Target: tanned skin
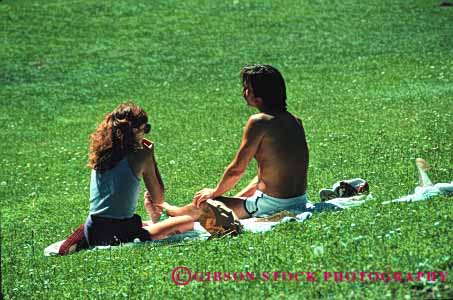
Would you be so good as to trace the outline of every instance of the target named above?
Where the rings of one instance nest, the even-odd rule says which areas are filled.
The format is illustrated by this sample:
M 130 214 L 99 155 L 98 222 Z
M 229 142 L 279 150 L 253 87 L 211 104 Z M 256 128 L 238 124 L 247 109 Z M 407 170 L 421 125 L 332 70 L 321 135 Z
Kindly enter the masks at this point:
M 179 216 L 175 218 L 168 219 L 158 223 L 162 210 L 162 205 L 165 201 L 164 192 L 164 186 L 156 161 L 154 153 L 154 143 L 144 138 L 143 126 L 133 131 L 141 141 L 143 148 L 129 154 L 127 158 L 132 172 L 139 178 L 143 178 L 147 191 L 150 197 L 145 199 L 144 206 L 148 214 L 151 218 L 151 221 L 143 221 L 143 226 L 149 233 L 152 239 L 157 240 L 163 239 L 174 234 L 188 231 L 193 229 L 193 220 L 190 216 L 186 215 Z M 152 204 L 151 200 L 151 196 L 154 201 Z
M 188 215 L 195 219 L 199 218 L 201 211 L 201 207 L 206 200 L 215 199 L 223 202 L 236 213 L 239 218 L 246 218 L 250 217 L 244 207 L 245 197 L 252 196 L 257 189 L 270 196 L 283 199 L 299 196 L 305 194 L 307 187 L 307 177 L 309 158 L 309 153 L 304 130 L 301 120 L 287 111 L 273 112 L 264 107 L 262 98 L 255 97 L 251 85 L 243 84 L 243 95 L 247 105 L 257 108 L 259 113 L 252 115 L 246 123 L 241 143 L 233 161 L 229 164 L 219 182 L 215 188 L 204 188 L 196 193 L 191 204 L 181 207 L 172 206 L 167 203 L 163 204 L 170 216 Z M 247 187 L 233 197 L 225 197 L 224 194 L 232 189 L 241 178 L 250 162 L 255 157 L 258 167 L 257 175 Z M 150 194 L 145 193 L 145 199 L 152 199 Z

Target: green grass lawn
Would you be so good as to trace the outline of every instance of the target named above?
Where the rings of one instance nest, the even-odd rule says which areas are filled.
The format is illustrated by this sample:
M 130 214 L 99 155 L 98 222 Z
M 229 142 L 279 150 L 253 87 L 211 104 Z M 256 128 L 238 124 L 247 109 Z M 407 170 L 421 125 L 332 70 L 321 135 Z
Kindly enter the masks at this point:
M 2 0 L 0 4 L 0 109 L 1 169 L 0 173 L 2 278 L 5 299 L 311 299 L 453 299 L 451 273 L 446 282 L 356 283 L 262 281 L 194 282 L 182 287 L 173 285 L 170 274 L 175 267 L 183 265 L 200 272 L 316 272 L 381 272 L 452 271 L 452 224 L 453 208 L 451 198 L 439 197 L 427 202 L 384 206 L 380 203 L 411 193 L 418 182 L 414 161 L 416 157 L 423 157 L 433 166 L 430 175 L 434 182 L 450 182 L 453 178 L 453 7 L 441 7 L 438 0 L 307 1 L 159 1 L 115 1 L 95 0 L 60 1 Z M 243 234 L 238 237 L 171 247 L 151 245 L 107 251 L 86 251 L 65 257 L 43 257 L 43 249 L 51 243 L 62 239 L 87 218 L 90 170 L 86 167 L 89 136 L 103 116 L 121 102 L 132 99 L 148 111 L 153 129 L 150 138 L 156 142 L 156 155 L 167 190 L 166 197 L 171 203 L 182 204 L 192 200 L 193 193 L 206 186 L 214 186 L 239 145 L 243 125 L 253 110 L 244 105 L 238 73 L 241 67 L 253 63 L 269 63 L 280 69 L 287 82 L 289 109 L 303 119 L 310 147 L 309 198 L 318 202 L 317 191 L 341 179 L 359 177 L 367 179 L 375 199 L 358 208 L 340 212 L 318 214 L 304 224 L 285 224 L 266 234 Z M 256 167 L 254 163 L 248 170 L 235 192 L 254 176 Z M 145 218 L 145 210 L 140 206 L 139 213 Z

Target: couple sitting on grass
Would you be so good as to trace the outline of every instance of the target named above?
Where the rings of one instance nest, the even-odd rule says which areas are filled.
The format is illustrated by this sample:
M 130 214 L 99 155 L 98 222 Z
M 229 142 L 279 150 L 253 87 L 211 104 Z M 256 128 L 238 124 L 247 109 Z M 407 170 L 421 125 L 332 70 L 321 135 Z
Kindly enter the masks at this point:
M 268 215 L 285 210 L 304 210 L 307 202 L 306 192 L 309 155 L 304 129 L 301 120 L 286 110 L 286 89 L 284 79 L 277 69 L 268 65 L 254 65 L 245 67 L 241 72 L 243 96 L 247 105 L 257 108 L 259 113 L 251 116 L 246 123 L 240 147 L 215 188 L 205 188 L 195 193 L 192 203 L 182 207 L 173 206 L 164 201 L 164 186 L 156 162 L 154 152 L 154 144 L 143 137 L 150 131 L 147 115 L 143 109 L 136 105 L 129 103 L 119 105 L 113 112 L 109 113 L 91 136 L 89 165 L 92 169 L 90 189 L 90 212 L 85 224 L 78 229 L 83 232 L 83 239 L 89 246 L 112 245 L 133 241 L 138 238 L 142 241 L 163 239 L 173 234 L 191 230 L 198 219 L 208 199 L 214 199 L 222 202 L 236 214 L 239 219 Z M 222 196 L 234 187 L 244 173 L 252 158 L 256 158 L 258 165 L 257 175 L 247 187 L 233 197 Z M 135 213 L 141 177 L 147 189 L 144 196 L 144 206 L 152 220 L 143 222 Z M 164 208 L 171 218 L 158 222 Z M 65 247 L 67 249 L 79 241 L 68 239 Z

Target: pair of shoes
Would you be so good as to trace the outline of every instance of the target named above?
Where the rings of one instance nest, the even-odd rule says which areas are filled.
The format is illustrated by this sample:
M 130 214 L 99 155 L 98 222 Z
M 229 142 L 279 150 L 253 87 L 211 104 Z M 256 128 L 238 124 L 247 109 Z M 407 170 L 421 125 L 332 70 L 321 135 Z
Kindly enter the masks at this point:
M 242 226 L 239 221 L 235 213 L 230 209 L 222 202 L 214 200 L 207 200 L 203 207 L 202 212 L 199 218 L 200 224 L 210 233 L 215 235 L 215 237 L 220 237 L 226 235 L 235 235 L 241 232 Z
M 84 234 L 84 224 L 81 224 L 60 246 L 58 250 L 58 255 L 67 255 L 77 251 L 81 249 L 81 248 L 85 248 L 85 245 L 87 245 L 86 240 Z
M 337 198 L 337 196 L 335 192 L 331 189 L 321 189 L 319 192 L 319 194 L 321 201 L 327 201 L 332 199 Z
M 325 201 L 330 200 L 336 198 L 345 198 L 354 196 L 360 194 L 369 193 L 369 185 L 367 181 L 361 178 L 353 178 L 355 179 L 345 180 L 339 181 L 333 184 L 332 189 L 320 189 L 319 194 L 321 201 Z

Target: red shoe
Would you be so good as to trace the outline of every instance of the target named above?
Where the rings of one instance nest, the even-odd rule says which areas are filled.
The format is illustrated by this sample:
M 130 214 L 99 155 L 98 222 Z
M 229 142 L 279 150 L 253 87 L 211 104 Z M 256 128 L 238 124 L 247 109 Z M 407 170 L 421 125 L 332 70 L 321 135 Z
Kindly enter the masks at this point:
M 85 238 L 84 233 L 84 224 L 81 224 L 61 245 L 58 251 L 58 255 L 67 255 L 72 253 L 78 250 L 78 245 L 84 243 Z

